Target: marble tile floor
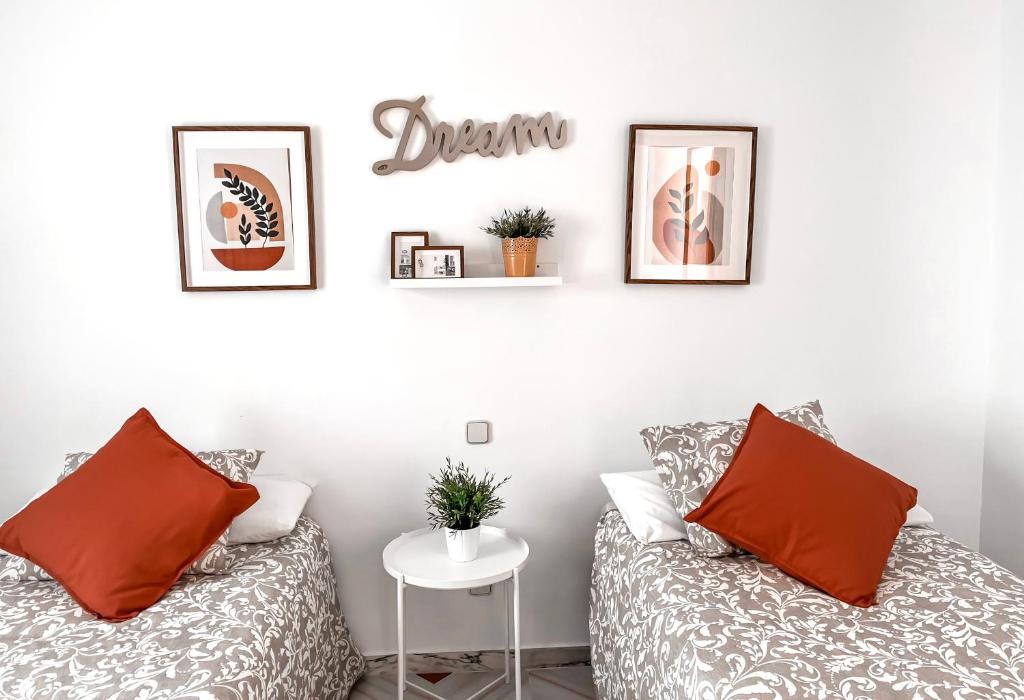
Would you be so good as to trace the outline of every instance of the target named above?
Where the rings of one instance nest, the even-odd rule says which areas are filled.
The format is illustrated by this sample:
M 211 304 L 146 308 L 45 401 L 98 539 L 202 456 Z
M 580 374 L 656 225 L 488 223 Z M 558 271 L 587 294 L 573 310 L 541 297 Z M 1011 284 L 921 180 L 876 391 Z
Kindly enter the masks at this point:
M 590 667 L 583 665 L 523 669 L 523 700 L 592 700 L 596 698 Z M 416 682 L 451 700 L 463 700 L 502 674 L 496 671 L 468 671 L 461 670 L 453 672 L 409 674 Z M 396 676 L 392 672 L 373 675 L 367 675 L 357 683 L 349 700 L 392 700 L 397 698 Z M 497 686 L 482 698 L 488 700 L 509 700 L 515 697 L 513 684 Z M 406 699 L 419 700 L 429 697 L 412 689 L 406 689 Z

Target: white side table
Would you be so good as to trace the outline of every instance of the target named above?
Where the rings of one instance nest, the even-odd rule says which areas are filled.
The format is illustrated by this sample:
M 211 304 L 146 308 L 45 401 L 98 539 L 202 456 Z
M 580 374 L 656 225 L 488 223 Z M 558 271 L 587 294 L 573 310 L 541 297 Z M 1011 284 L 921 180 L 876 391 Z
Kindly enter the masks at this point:
M 505 673 L 466 700 L 478 698 L 499 684 L 510 682 L 510 637 L 514 637 L 515 691 L 516 700 L 521 700 L 521 673 L 519 609 L 519 577 L 529 555 L 529 547 L 523 539 L 510 534 L 503 528 L 482 526 L 478 558 L 471 562 L 459 563 L 448 558 L 444 531 L 425 528 L 404 534 L 390 542 L 383 551 L 383 563 L 386 570 L 397 582 L 398 654 L 398 698 L 403 700 L 406 685 L 437 700 L 447 699 L 406 678 L 406 663 L 404 617 L 405 613 L 405 587 L 410 585 L 425 588 L 441 590 L 469 589 L 503 582 L 506 616 Z M 509 587 L 511 591 L 511 611 Z

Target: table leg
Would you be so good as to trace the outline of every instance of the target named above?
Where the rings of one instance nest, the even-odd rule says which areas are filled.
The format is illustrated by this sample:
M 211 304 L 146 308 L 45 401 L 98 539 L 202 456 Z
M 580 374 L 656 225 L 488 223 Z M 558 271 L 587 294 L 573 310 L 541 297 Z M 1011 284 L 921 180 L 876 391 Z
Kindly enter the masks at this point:
M 511 618 L 511 611 L 510 607 L 511 601 L 510 590 L 512 583 L 512 579 L 506 579 L 503 583 L 503 588 L 504 596 L 503 600 L 504 608 L 505 633 L 504 662 L 504 681 L 506 685 L 511 681 L 510 666 L 510 653 L 512 629 Z
M 519 568 L 513 570 L 513 612 L 514 634 L 515 674 L 515 694 L 516 700 L 521 700 L 522 696 L 521 682 L 522 684 L 521 671 L 520 626 L 520 601 Z
M 405 691 L 406 670 L 404 616 L 405 589 L 404 576 L 400 576 L 397 580 L 397 631 L 398 641 L 397 676 L 398 699 L 403 700 Z

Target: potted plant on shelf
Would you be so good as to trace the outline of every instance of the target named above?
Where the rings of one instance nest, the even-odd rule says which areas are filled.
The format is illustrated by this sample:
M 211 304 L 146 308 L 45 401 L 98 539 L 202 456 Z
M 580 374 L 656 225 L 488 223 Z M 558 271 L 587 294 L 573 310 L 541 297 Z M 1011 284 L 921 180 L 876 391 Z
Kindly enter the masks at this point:
M 493 218 L 489 226 L 481 227 L 485 232 L 501 239 L 505 273 L 505 277 L 532 277 L 535 275 L 538 240 L 553 237 L 555 222 L 542 207 L 534 213 L 529 206 L 514 212 L 504 211 L 500 217 Z
M 496 490 L 509 481 L 509 477 L 495 483 L 496 476 L 486 471 L 480 479 L 470 473 L 463 463 L 454 468 L 449 457 L 439 474 L 430 474 L 431 483 L 426 492 L 426 499 L 428 522 L 433 529 L 443 528 L 450 558 L 458 562 L 473 561 L 477 556 L 480 534 L 481 521 L 499 513 L 505 506 L 504 500 L 496 495 Z

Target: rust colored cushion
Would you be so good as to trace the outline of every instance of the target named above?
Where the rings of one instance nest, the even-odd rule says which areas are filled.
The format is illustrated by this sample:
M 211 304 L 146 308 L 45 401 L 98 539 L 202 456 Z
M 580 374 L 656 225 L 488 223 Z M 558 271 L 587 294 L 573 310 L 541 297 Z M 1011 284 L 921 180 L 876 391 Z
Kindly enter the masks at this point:
M 84 609 L 112 622 L 130 619 L 160 599 L 197 557 L 227 529 L 232 520 L 260 498 L 256 487 L 228 479 L 203 463 L 164 432 L 146 409 L 140 409 L 88 462 L 0 526 L 0 548 L 27 559 L 49 572 Z
M 730 465 L 700 506 L 684 519 L 699 524 L 774 565 L 790 575 L 851 605 L 867 608 L 875 603 L 876 591 L 891 550 L 909 509 L 916 504 L 918 490 L 803 428 L 778 418 L 759 403 L 750 417 L 749 426 Z

